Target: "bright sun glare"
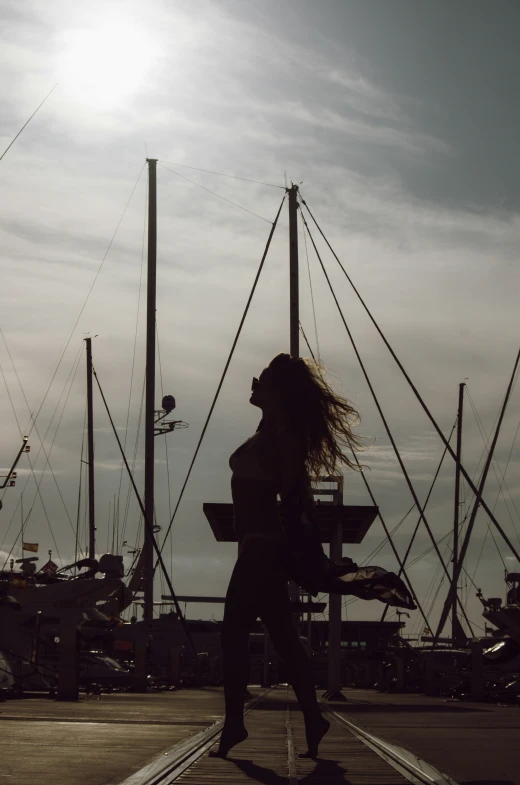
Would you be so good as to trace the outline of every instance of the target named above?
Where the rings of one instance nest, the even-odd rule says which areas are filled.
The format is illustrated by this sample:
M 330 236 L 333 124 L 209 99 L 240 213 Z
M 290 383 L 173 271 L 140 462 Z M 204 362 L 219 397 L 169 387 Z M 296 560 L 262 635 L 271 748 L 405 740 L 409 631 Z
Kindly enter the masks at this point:
M 58 58 L 58 82 L 75 100 L 97 109 L 107 109 L 129 99 L 144 83 L 158 58 L 158 51 L 149 37 L 137 28 L 121 25 L 99 29 L 69 30 L 61 36 Z

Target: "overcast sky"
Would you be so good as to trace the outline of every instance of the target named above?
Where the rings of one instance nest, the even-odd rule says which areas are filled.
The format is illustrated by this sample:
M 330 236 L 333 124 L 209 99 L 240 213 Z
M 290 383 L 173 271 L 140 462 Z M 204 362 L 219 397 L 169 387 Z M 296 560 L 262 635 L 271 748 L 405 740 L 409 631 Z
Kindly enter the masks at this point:
M 294 0 L 167 2 L 1 2 L 0 147 L 2 151 L 56 82 L 54 91 L 0 163 L 1 301 L 0 380 L 1 466 L 8 467 L 21 442 L 11 400 L 24 433 L 33 413 L 55 476 L 51 475 L 34 429 L 29 442 L 45 511 L 23 457 L 16 487 L 5 491 L 0 520 L 1 556 L 6 557 L 20 532 L 22 490 L 27 539 L 60 563 L 45 514 L 46 510 L 63 563 L 73 559 L 86 390 L 82 338 L 93 334 L 94 364 L 122 438 L 132 384 L 127 450 L 133 457 L 142 392 L 146 266 L 142 267 L 146 188 L 145 154 L 158 160 L 158 327 L 163 389 L 177 397 L 176 415 L 191 426 L 167 437 L 171 503 L 175 505 L 234 336 L 284 190 L 180 168 L 183 164 L 283 186 L 286 179 L 296 183 L 445 434 L 455 421 L 459 382 L 468 381 L 464 426 L 464 464 L 476 475 L 484 448 L 481 432 L 491 434 L 518 351 L 518 262 L 520 190 L 517 32 L 520 12 L 515 0 L 435 0 Z M 166 548 L 177 592 L 224 594 L 237 546 L 216 543 L 201 510 L 203 501 L 230 501 L 228 456 L 256 427 L 259 413 L 248 405 L 250 382 L 278 351 L 288 351 L 288 221 L 285 207 L 245 327 Z M 315 256 L 308 250 L 321 356 L 337 388 L 358 406 L 370 449 L 363 457 L 369 481 L 388 526 L 396 526 L 413 502 Z M 330 254 L 323 258 L 372 382 L 420 499 L 424 501 L 443 446 Z M 520 453 L 514 442 L 520 417 L 520 396 L 514 389 L 485 495 L 514 544 L 520 549 Z M 112 530 L 108 523 L 120 486 L 120 459 L 99 398 L 95 403 L 98 552 L 111 548 Z M 483 514 L 479 516 L 466 567 L 486 596 L 503 596 L 503 569 L 519 567 Z M 453 520 L 454 462 L 446 460 L 426 515 L 437 537 L 448 534 Z M 427 611 L 434 600 L 440 574 L 434 553 L 411 566 L 410 576 Z M 164 533 L 169 513 L 165 441 L 157 440 L 156 512 Z M 300 231 L 301 320 L 314 352 L 316 343 L 305 249 Z M 132 498 L 126 516 L 128 481 L 123 477 L 119 505 L 120 533 L 133 547 L 138 536 L 138 509 Z M 378 520 L 363 543 L 344 550 L 360 562 L 383 540 Z M 370 504 L 360 476 L 346 475 L 345 503 Z M 349 618 L 379 618 L 383 605 L 357 602 L 348 606 Z M 395 544 L 402 555 L 418 518 L 414 511 L 396 533 Z M 470 617 L 483 627 L 474 589 L 466 578 Z M 388 544 L 371 563 L 398 568 Z M 423 527 L 410 556 L 413 560 L 430 546 Z M 180 174 L 257 214 L 248 213 L 183 179 Z M 220 614 L 222 609 L 190 607 L 189 616 Z M 134 194 L 103 264 L 104 255 L 135 185 Z M 142 441 L 137 451 L 136 478 L 142 489 Z M 11 354 L 31 411 L 25 405 L 7 350 Z M 412 613 L 408 632 L 423 629 L 417 613 Z M 80 505 L 80 540 L 84 548 L 84 505 Z M 433 611 L 433 622 L 446 589 L 445 581 Z M 449 563 L 449 539 L 440 545 Z

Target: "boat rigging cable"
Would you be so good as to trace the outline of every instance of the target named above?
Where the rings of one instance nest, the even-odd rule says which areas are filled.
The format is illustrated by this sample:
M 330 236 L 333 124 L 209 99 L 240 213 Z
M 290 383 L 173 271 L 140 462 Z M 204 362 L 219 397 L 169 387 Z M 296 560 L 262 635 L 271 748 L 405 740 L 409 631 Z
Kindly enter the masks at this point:
M 304 225 L 308 233 L 323 272 L 343 323 L 368 386 L 400 466 L 402 472 L 418 511 L 433 544 L 439 559 L 447 576 L 451 580 L 450 575 L 441 553 L 436 543 L 433 532 L 427 520 L 399 451 L 381 406 L 355 342 L 333 288 L 319 252 L 304 215 L 301 214 Z M 459 598 L 462 612 L 465 612 Z
M 148 530 L 149 537 L 157 556 L 157 561 L 160 565 L 173 600 L 180 620 L 191 646 L 194 654 L 197 654 L 193 641 L 175 594 L 170 578 L 165 566 L 153 529 L 153 521 L 149 521 L 145 514 L 145 509 L 136 486 L 114 423 L 105 397 L 96 372 L 92 367 L 92 371 L 97 384 L 115 437 L 119 448 L 137 500 L 142 512 L 145 524 Z
M 361 564 L 365 564 L 378 553 L 385 543 L 387 539 L 390 540 L 392 536 L 415 508 L 414 503 L 407 513 L 388 535 L 384 542 L 370 554 Z M 447 451 L 445 448 L 438 465 L 423 506 L 425 510 L 432 493 Z M 421 517 L 419 517 L 410 540 L 405 554 L 402 560 L 403 565 L 405 565 L 412 547 L 421 522 Z M 384 621 L 389 608 L 388 603 L 382 613 L 381 621 Z M 456 424 L 454 424 L 450 433 L 448 440 L 451 440 Z M 438 544 L 452 534 L 450 532 L 446 535 L 444 535 L 442 539 L 438 541 Z M 360 598 L 352 598 L 347 604 L 357 601 Z M 429 553 L 434 547 L 430 546 L 425 553 Z M 415 560 L 408 565 L 410 568 L 417 560 Z M 400 569 L 398 576 L 400 577 L 402 573 Z M 426 555 L 422 554 L 419 559 Z
M 81 348 L 73 362 L 67 378 L 42 440 L 42 439 L 37 431 L 40 442 L 40 446 L 33 461 L 28 457 L 31 470 L 31 475 L 27 478 L 21 493 L 24 493 L 32 476 L 36 484 L 37 492 L 41 497 L 39 490 L 45 469 L 50 460 L 50 457 L 64 413 L 76 374 L 78 369 L 81 356 Z M 67 389 L 67 385 L 69 388 L 65 400 L 48 453 L 44 450 L 43 445 L 52 425 L 64 394 Z M 43 448 L 46 457 L 46 461 L 38 482 L 34 474 L 34 467 Z M 32 510 L 32 505 L 27 517 L 28 520 Z M 20 433 L 21 431 L 18 419 L 17 423 Z M 13 519 L 18 508 L 18 504 L 13 515 Z M 14 407 L 11 401 L 15 417 Z M 57 487 L 59 492 L 59 487 L 56 480 Z
M 441 457 L 427 495 L 423 507 L 423 511 L 428 504 L 445 457 L 448 450 L 445 448 Z M 403 565 L 406 565 L 406 563 L 421 523 L 421 517 L 419 517 L 414 530 L 403 559 Z M 384 621 L 389 608 L 387 603 L 382 615 L 381 621 Z M 448 442 L 450 442 L 456 427 L 456 420 L 448 438 Z M 401 577 L 401 571 L 399 571 L 398 576 Z
M 316 316 L 315 307 L 311 274 L 307 243 L 306 234 L 307 233 L 303 232 L 304 243 L 307 265 L 308 274 L 310 291 L 312 308 L 316 342 L 318 361 L 321 365 L 321 355 L 318 334 L 317 321 Z
M 0 157 L 0 161 L 1 161 L 23 131 L 32 119 L 47 100 L 55 89 L 58 83 L 56 83 L 28 119 L 18 132 L 4 151 Z
M 423 610 L 406 571 L 404 561 L 402 561 L 396 548 L 393 539 L 390 535 L 389 530 L 378 505 L 369 483 L 363 471 L 359 470 L 368 493 L 374 505 L 378 511 L 377 516 L 381 522 L 384 531 L 400 568 L 399 573 L 399 578 L 402 574 L 406 582 L 419 611 L 424 620 L 425 624 L 429 626 L 427 618 Z M 357 465 L 361 470 L 361 465 L 355 452 L 351 452 Z M 387 602 L 385 610 L 389 607 Z
M 15 518 L 21 498 L 32 476 L 36 485 L 36 492 L 27 515 L 24 523 L 26 524 L 32 512 L 37 495 L 40 499 L 45 517 L 49 528 L 58 557 L 62 561 L 54 535 L 50 521 L 43 499 L 40 488 L 43 478 L 45 469 L 49 461 L 50 457 L 63 416 L 79 364 L 81 356 L 81 348 L 72 365 L 60 396 L 54 410 L 42 441 L 40 437 L 40 446 L 33 462 L 28 456 L 31 471 L 31 475 L 27 477 L 25 484 L 22 490 L 21 494 L 3 538 L 0 548 L 1 548 Z M 55 416 L 68 385 L 69 387 L 65 400 L 48 453 L 46 453 L 47 459 L 38 481 L 34 474 L 34 468 L 43 447 L 43 444 L 52 425 Z M 20 433 L 21 433 L 20 425 L 12 402 L 3 371 L 0 367 L 4 380 L 13 411 Z M 20 532 L 14 542 L 4 563 L 4 567 L 18 541 Z
M 513 497 L 506 481 L 506 475 L 515 445 L 520 428 L 520 421 L 519 421 L 503 473 L 495 458 L 493 458 L 492 465 L 495 477 L 499 486 L 493 509 L 494 513 L 500 494 L 502 493 L 504 502 L 514 530 L 517 537 L 520 543 L 520 537 L 512 516 L 506 496 L 501 490 L 505 486 L 510 501 L 518 518 L 520 519 L 520 514 L 517 508 Z M 488 450 L 490 440 L 486 433 L 482 422 L 479 416 L 474 402 L 469 390 L 468 386 L 466 386 L 466 394 L 469 401 L 485 446 Z M 517 372 L 517 377 L 513 386 L 513 391 L 519 376 Z M 480 460 L 481 462 L 485 454 L 484 452 Z M 499 413 L 496 414 L 498 419 Z
M 487 476 L 500 431 L 501 426 L 510 396 L 520 359 L 520 349 L 516 357 L 512 374 L 508 386 L 498 421 L 480 481 L 477 495 L 475 499 L 470 519 L 467 528 L 458 559 L 454 567 L 453 579 L 450 588 L 440 619 L 435 638 L 435 642 L 437 642 L 447 618 L 455 589 L 456 591 L 457 584 L 475 522 L 477 513 L 479 509 Z M 517 559 L 519 558 L 514 550 L 513 551 Z
M 216 196 L 234 206 L 270 224 L 272 223 L 267 219 L 235 202 L 208 188 L 188 178 L 184 175 L 162 164 L 159 164 L 165 169 L 175 174 L 190 183 L 206 191 L 211 194 Z
M 338 263 L 362 305 L 391 354 L 423 409 L 432 423 L 435 429 L 448 450 L 452 458 L 456 461 L 456 455 L 453 449 L 448 444 L 441 430 L 426 404 L 391 346 L 382 331 L 342 264 L 313 215 L 304 199 L 300 196 L 300 200 L 306 209 L 324 240 Z M 520 557 L 489 507 L 483 498 L 479 498 L 480 503 L 508 545 L 519 562 Z M 470 477 L 464 466 L 460 463 L 460 470 L 473 492 L 479 497 L 479 492 Z
M 518 427 L 511 448 L 505 468 L 500 481 L 497 471 L 501 472 L 499 466 L 494 467 L 497 462 L 493 459 L 492 465 L 496 479 L 499 485 L 493 508 L 494 513 L 501 494 L 517 537 L 519 536 L 505 496 L 502 490 L 505 480 L 505 476 L 514 447 L 518 431 Z M 495 537 L 491 529 L 490 521 L 488 521 L 486 531 L 472 577 L 467 573 L 470 580 L 476 588 L 474 581 L 487 541 L 488 535 L 491 535 L 495 547 L 505 569 L 506 565 Z M 477 425 L 484 443 L 484 450 L 480 460 L 479 464 L 489 448 L 489 439 L 484 429 L 475 406 L 470 396 L 468 388 L 466 386 L 466 395 L 470 401 Z M 506 488 L 509 493 L 509 489 L 506 483 Z
M 109 242 L 83 303 L 78 314 L 52 376 L 36 414 L 31 419 L 30 428 L 27 435 L 31 433 L 39 416 L 54 380 L 59 369 L 74 333 L 102 269 L 105 261 L 128 208 L 146 165 L 145 162 L 133 187 L 131 193 Z
M 306 344 L 309 351 L 314 362 L 317 363 L 316 358 L 313 352 L 306 335 L 302 325 L 300 321 L 299 323 L 299 327 Z
M 141 255 L 139 282 L 137 301 L 137 306 L 133 350 L 130 383 L 123 447 L 125 454 L 127 445 L 128 431 L 130 417 L 131 401 L 133 389 L 138 332 L 141 298 L 143 274 L 144 263 L 147 213 L 148 201 L 148 180 L 146 180 L 146 188 L 144 208 L 143 225 Z M 119 480 L 118 497 L 118 504 L 121 492 L 124 465 L 121 461 L 121 468 Z M 126 528 L 126 516 L 129 510 L 126 510 L 123 528 Z M 121 544 L 118 541 L 118 552 Z M 124 540 L 123 533 L 120 541 Z M 132 465 L 135 465 L 135 457 Z M 127 495 L 130 496 L 130 488 Z
M 143 417 L 145 392 L 145 377 L 143 374 L 143 380 L 138 422 L 137 426 L 132 463 L 132 476 L 134 472 L 137 460 L 137 456 L 139 445 L 140 436 Z M 126 501 L 121 537 L 121 541 L 124 543 L 130 508 L 131 492 L 131 484 L 129 483 Z M 142 516 L 140 513 L 138 524 L 135 543 L 135 548 L 141 540 L 141 534 Z
M 285 190 L 285 186 L 281 186 L 235 175 L 226 174 L 201 168 L 164 160 L 158 159 L 158 162 L 163 166 L 167 164 L 172 166 L 176 166 L 202 172 L 244 181 L 252 183 Z
M 85 402 L 84 419 L 80 456 L 80 468 L 78 490 L 77 516 L 76 523 L 75 541 L 74 562 L 75 564 L 79 559 L 78 554 L 79 536 L 81 505 L 81 501 L 82 483 L 84 460 L 83 461 L 84 451 L 85 435 L 87 415 L 87 399 Z M 77 569 L 75 568 L 75 574 Z
M 46 461 L 42 471 L 42 477 L 48 465 L 66 514 L 67 518 L 72 529 L 74 530 L 71 517 L 50 461 L 50 457 L 45 448 L 44 443 L 35 424 L 35 431 L 45 457 Z M 3 332 L 0 328 L 0 333 L 19 386 L 30 417 L 31 415 L 31 409 L 10 351 Z M 70 392 L 70 387 L 65 403 L 65 407 L 70 393 Z M 77 370 L 77 366 L 72 380 L 71 387 Z M 57 429 L 53 441 L 56 437 Z
M 168 493 L 168 503 L 169 519 L 171 519 L 172 513 L 172 507 L 171 488 L 169 463 L 168 444 L 167 434 L 165 432 L 164 439 L 166 470 Z M 157 319 L 156 320 L 156 324 L 157 346 L 159 366 L 161 391 L 161 401 L 164 397 L 163 375 L 162 368 L 159 334 Z M 170 570 L 173 574 L 173 537 L 170 540 Z
M 245 308 L 220 380 L 208 414 L 204 425 L 185 479 L 160 549 L 160 554 L 163 550 L 185 490 L 194 464 L 213 412 L 232 358 L 255 291 L 264 265 L 286 196 L 284 194 L 274 221 L 272 225 L 256 276 L 253 283 Z M 157 561 L 155 567 L 157 567 Z

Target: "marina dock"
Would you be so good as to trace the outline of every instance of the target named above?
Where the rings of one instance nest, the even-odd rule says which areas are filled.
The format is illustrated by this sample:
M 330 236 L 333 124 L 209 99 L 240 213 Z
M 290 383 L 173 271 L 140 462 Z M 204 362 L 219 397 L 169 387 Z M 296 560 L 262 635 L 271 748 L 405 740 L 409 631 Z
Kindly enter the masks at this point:
M 83 698 L 78 703 L 62 703 L 36 696 L 0 704 L 0 746 L 2 754 L 1 781 L 13 785 L 132 785 L 165 785 L 176 782 L 210 785 L 225 783 L 243 783 L 327 785 L 399 785 L 405 782 L 471 785 L 520 785 L 520 753 L 517 742 L 520 726 L 519 707 L 454 702 L 418 695 L 389 695 L 367 690 L 346 690 L 347 703 L 321 703 L 332 727 L 320 746 L 319 761 L 297 758 L 305 749 L 303 718 L 291 690 L 280 687 L 268 690 L 252 688 L 246 721 L 249 739 L 232 751 L 228 760 L 209 758 L 208 751 L 216 748 L 222 724 L 223 694 L 220 687 L 141 695 L 121 693 Z

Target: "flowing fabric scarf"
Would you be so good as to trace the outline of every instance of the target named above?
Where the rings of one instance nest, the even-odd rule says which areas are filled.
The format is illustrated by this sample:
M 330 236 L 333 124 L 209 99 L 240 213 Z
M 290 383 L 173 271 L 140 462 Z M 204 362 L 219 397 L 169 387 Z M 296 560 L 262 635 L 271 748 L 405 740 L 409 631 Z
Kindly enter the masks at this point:
M 304 501 L 300 502 L 304 497 L 293 499 L 289 504 L 282 504 L 282 513 L 284 528 L 288 537 L 289 547 L 288 565 L 290 578 L 306 591 L 314 596 L 320 593 L 351 595 L 366 600 L 376 599 L 386 604 L 411 610 L 416 609 L 411 593 L 401 579 L 394 573 L 375 565 L 358 567 L 348 556 L 334 562 L 326 556 L 321 541 L 319 526 L 313 513 L 313 504 Z

